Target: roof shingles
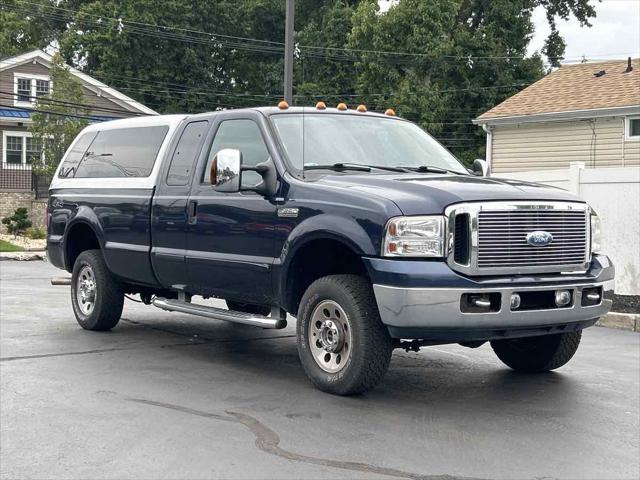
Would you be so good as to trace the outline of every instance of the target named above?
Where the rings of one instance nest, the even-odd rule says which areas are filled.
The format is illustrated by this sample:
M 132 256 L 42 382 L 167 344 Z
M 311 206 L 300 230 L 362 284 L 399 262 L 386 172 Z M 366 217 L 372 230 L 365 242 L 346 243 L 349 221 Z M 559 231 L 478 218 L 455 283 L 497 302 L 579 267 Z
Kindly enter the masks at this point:
M 478 121 L 504 117 L 524 116 L 536 114 L 634 106 L 640 106 L 640 59 L 632 59 L 633 70 L 627 73 L 627 60 L 620 60 L 563 66 L 478 117 Z M 607 73 L 598 77 L 593 74 L 602 70 Z

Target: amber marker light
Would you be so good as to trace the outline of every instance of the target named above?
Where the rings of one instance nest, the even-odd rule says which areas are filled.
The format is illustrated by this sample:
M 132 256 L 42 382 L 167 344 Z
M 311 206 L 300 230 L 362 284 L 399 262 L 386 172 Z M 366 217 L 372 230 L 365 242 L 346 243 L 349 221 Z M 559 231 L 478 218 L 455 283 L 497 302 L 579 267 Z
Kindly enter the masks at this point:
M 326 108 L 326 104 L 324 102 L 320 101 L 316 103 L 316 109 L 321 110 L 325 110 Z
M 392 116 L 396 116 L 396 112 L 392 109 L 390 108 L 385 111 L 385 115 Z
M 340 111 L 346 111 L 348 108 L 346 104 L 342 102 L 337 105 L 337 109 Z
M 284 100 L 283 100 L 278 103 L 278 108 L 282 110 L 285 110 L 289 108 L 289 104 Z
M 365 105 L 361 104 L 355 109 L 359 112 L 365 112 L 367 111 L 367 107 Z

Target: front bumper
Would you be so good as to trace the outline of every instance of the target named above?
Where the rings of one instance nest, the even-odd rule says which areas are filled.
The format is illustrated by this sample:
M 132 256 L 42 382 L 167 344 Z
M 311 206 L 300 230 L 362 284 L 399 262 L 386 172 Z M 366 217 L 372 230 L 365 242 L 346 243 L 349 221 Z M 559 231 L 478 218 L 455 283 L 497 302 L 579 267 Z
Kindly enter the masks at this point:
M 614 278 L 614 268 L 607 256 L 594 256 L 588 271 L 583 273 L 560 274 L 472 278 L 459 275 L 442 262 L 400 261 L 380 259 L 366 259 L 381 319 L 395 338 L 447 339 L 453 341 L 466 341 L 552 333 L 558 330 L 583 328 L 595 323 L 596 319 L 608 312 L 612 301 L 602 298 L 597 305 L 583 306 L 582 297 L 585 288 L 601 287 Z M 543 292 L 560 289 L 571 290 L 573 299 L 569 307 L 522 310 L 511 310 L 509 302 L 512 293 Z M 463 311 L 462 296 L 466 294 L 490 294 L 499 294 L 500 302 L 495 311 L 473 312 Z

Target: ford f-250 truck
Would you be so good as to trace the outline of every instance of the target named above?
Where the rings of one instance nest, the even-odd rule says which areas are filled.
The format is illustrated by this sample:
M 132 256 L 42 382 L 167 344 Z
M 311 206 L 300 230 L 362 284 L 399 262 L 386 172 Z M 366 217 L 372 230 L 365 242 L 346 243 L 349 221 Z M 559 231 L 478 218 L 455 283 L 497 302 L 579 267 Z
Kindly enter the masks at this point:
M 587 204 L 563 190 L 535 184 L 486 178 L 482 160 L 470 172 L 420 127 L 393 114 L 368 113 L 365 108 L 326 108 L 321 102 L 314 108 L 280 106 L 189 115 L 173 115 L 120 120 L 92 125 L 82 131 L 66 153 L 51 184 L 48 211 L 48 256 L 52 264 L 71 273 L 71 302 L 79 325 L 88 330 L 107 330 L 119 323 L 125 294 L 138 294 L 145 303 L 164 309 L 268 328 L 284 328 L 287 312 L 297 318 L 297 344 L 303 369 L 318 388 L 335 394 L 354 394 L 374 387 L 386 373 L 394 347 L 414 349 L 427 345 L 455 343 L 474 348 L 488 341 L 501 361 L 516 371 L 541 372 L 557 368 L 568 362 L 578 347 L 582 330 L 608 311 L 611 302 L 604 298 L 603 285 L 614 277 L 614 266 L 600 251 L 598 217 Z M 192 302 L 194 296 L 226 299 L 228 310 Z

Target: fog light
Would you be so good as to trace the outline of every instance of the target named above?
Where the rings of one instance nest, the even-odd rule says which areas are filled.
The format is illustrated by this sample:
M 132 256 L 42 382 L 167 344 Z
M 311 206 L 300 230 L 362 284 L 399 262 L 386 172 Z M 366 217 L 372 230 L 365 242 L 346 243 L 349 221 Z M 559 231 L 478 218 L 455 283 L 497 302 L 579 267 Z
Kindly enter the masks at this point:
M 555 293 L 555 303 L 557 307 L 563 307 L 568 305 L 571 301 L 571 294 L 569 290 L 557 290 Z
M 521 304 L 521 298 L 519 294 L 517 293 L 512 293 L 510 299 L 510 306 L 511 310 L 515 310 L 519 308 Z

